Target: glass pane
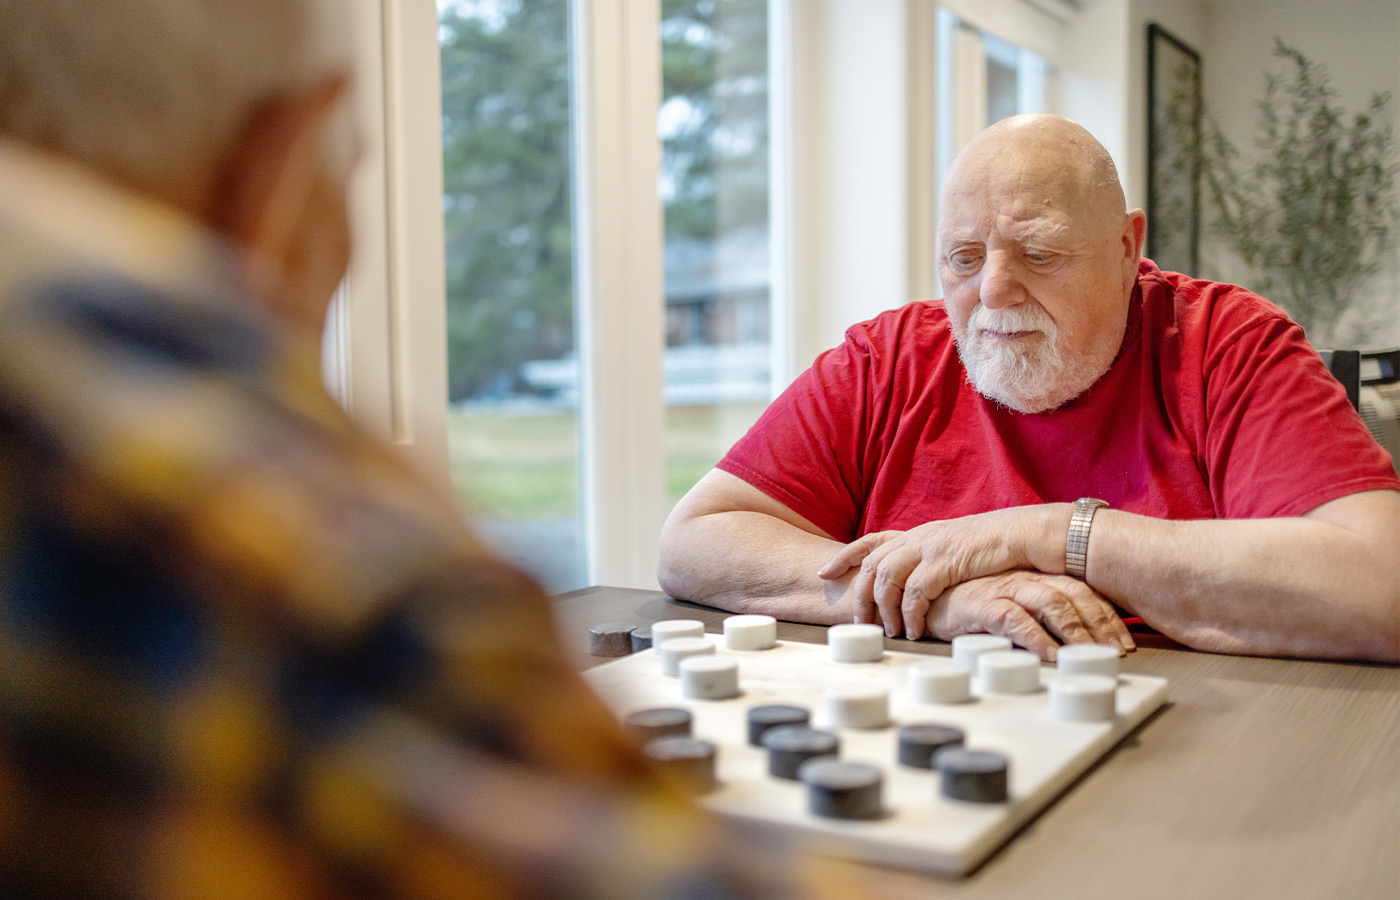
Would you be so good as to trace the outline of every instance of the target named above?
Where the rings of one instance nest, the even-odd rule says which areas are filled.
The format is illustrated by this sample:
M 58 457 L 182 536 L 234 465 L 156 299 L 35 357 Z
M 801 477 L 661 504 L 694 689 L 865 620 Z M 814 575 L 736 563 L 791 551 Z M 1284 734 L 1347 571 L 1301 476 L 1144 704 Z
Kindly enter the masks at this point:
M 663 96 L 658 125 L 663 144 L 661 191 L 665 206 L 665 395 L 667 406 L 667 472 L 670 503 L 677 501 L 750 426 L 768 402 L 770 389 L 768 13 L 766 0 L 664 0 L 661 23 Z
M 572 282 L 569 41 L 567 0 L 438 0 L 442 78 L 449 383 L 449 435 L 453 484 L 460 501 L 484 535 L 556 592 L 585 585 L 578 479 L 577 374 Z
M 1016 46 L 987 32 L 983 32 L 983 46 L 987 62 L 987 113 L 986 124 L 989 125 L 1024 111 L 1019 108 L 1020 90 L 1018 66 L 1020 53 Z

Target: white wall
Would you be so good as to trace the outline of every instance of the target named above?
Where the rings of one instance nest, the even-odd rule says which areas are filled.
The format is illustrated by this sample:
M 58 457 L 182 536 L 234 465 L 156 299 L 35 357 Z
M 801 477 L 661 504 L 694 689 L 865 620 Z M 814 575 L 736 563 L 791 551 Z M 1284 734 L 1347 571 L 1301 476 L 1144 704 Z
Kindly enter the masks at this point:
M 830 0 L 829 9 L 827 99 L 832 110 L 825 127 L 826 163 L 846 176 L 828 182 L 834 189 L 829 197 L 827 246 L 836 250 L 828 258 L 832 322 L 823 335 L 825 347 L 839 343 L 846 327 L 911 299 L 907 294 L 906 220 L 904 3 L 900 0 L 872 4 L 865 0 Z
M 1061 113 L 1083 125 L 1106 147 L 1119 169 L 1120 178 L 1127 180 L 1140 161 L 1131 156 L 1126 112 L 1132 99 L 1128 92 L 1130 59 L 1129 26 L 1129 0 L 1100 0 L 1086 4 L 1066 31 L 1064 47 L 1060 61 Z
M 797 0 L 792 4 L 793 26 L 803 39 L 795 48 L 793 75 L 807 91 L 793 110 L 792 237 L 794 246 L 792 351 L 789 378 L 808 367 L 818 353 L 841 342 L 846 327 L 911 300 L 909 282 L 906 86 L 906 0 Z

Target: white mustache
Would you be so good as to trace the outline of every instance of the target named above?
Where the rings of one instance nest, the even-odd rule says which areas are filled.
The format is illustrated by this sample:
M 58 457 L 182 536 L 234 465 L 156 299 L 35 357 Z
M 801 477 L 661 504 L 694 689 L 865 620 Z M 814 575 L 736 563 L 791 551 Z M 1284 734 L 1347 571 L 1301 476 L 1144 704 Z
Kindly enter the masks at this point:
M 1041 332 L 1052 338 L 1056 335 L 1056 325 L 1043 308 L 1036 305 L 994 310 L 978 305 L 973 309 L 968 321 L 968 330 L 976 332 L 989 331 L 1003 333 L 1011 333 L 1025 331 L 1034 331 Z

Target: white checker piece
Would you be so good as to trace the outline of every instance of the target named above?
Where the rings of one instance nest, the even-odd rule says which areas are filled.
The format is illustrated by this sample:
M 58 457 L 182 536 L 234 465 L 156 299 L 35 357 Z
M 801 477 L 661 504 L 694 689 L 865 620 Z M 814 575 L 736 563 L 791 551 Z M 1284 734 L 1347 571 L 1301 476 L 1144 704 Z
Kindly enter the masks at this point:
M 1041 690 L 1027 694 L 984 694 L 974 678 L 970 702 L 945 704 L 917 703 L 909 691 L 909 666 L 938 657 L 887 650 L 879 663 L 832 662 L 827 645 L 780 640 L 775 648 L 758 651 L 716 651 L 739 662 L 740 696 L 721 701 L 685 698 L 677 679 L 663 676 L 654 650 L 646 650 L 587 669 L 584 677 L 619 717 L 640 709 L 665 706 L 686 708 L 694 715 L 693 735 L 717 744 L 719 788 L 699 800 L 713 810 L 800 837 L 814 852 L 950 875 L 963 875 L 976 868 L 1074 781 L 1166 701 L 1166 679 L 1125 674 L 1118 676 L 1115 718 L 1110 722 L 1068 722 L 1052 717 L 1045 685 L 1057 674 L 1053 666 L 1040 667 Z M 868 821 L 824 819 L 808 813 L 806 786 L 768 775 L 766 751 L 747 744 L 746 711 L 760 704 L 795 704 L 811 710 L 813 727 L 837 731 L 841 741 L 840 759 L 873 763 L 885 770 L 884 818 Z M 939 792 L 939 773 L 897 764 L 897 730 L 900 725 L 931 722 L 963 728 L 968 749 L 994 750 L 1009 757 L 1009 802 L 1000 805 L 947 800 Z M 873 730 L 830 727 L 825 699 L 828 689 L 862 685 L 889 690 L 892 727 Z

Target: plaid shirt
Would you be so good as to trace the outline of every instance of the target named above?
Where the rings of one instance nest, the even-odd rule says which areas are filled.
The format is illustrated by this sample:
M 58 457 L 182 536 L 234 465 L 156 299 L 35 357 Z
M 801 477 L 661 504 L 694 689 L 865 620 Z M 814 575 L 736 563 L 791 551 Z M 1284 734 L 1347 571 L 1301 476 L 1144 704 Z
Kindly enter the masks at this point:
M 201 898 L 444 897 L 720 898 L 846 895 L 819 863 L 745 841 L 658 782 L 569 667 L 554 640 L 547 600 L 533 583 L 483 550 L 452 507 L 389 450 L 357 429 L 322 389 L 314 353 L 250 310 L 229 252 L 169 211 L 0 142 L 0 896 Z

